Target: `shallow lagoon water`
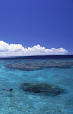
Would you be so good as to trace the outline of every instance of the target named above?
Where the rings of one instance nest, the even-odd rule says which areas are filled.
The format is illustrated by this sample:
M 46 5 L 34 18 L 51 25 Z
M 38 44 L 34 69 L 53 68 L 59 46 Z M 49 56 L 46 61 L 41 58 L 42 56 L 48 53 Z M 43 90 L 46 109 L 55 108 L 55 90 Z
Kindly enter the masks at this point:
M 5 65 L 15 63 L 21 62 L 22 63 L 24 62 L 29 63 L 30 61 L 33 62 L 44 61 L 41 59 L 26 59 L 18 60 L 14 59 L 16 60 L 0 60 L 0 114 L 73 114 L 73 67 L 69 68 L 44 68 L 39 70 L 29 71 L 22 70 L 16 69 L 10 69 L 5 67 Z M 51 84 L 58 86 L 65 89 L 67 91 L 65 94 L 61 94 L 56 96 L 48 96 L 37 94 L 31 93 L 27 94 L 26 92 L 21 89 L 21 84 L 26 83 L 24 82 L 30 83 L 37 82 Z M 68 59 L 64 60 L 59 59 L 51 60 L 49 59 L 48 61 L 53 61 L 57 62 L 60 61 L 69 62 L 73 62 L 73 59 Z M 13 91 L 11 92 L 9 91 L 12 87 Z M 47 61 L 48 60 L 46 58 L 45 61 Z

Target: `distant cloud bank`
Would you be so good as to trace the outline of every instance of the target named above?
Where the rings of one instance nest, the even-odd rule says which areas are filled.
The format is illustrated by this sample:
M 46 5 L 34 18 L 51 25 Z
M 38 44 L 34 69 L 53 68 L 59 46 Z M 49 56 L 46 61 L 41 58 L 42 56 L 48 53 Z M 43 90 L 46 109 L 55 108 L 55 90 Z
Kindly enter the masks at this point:
M 61 48 L 55 49 L 57 48 L 46 49 L 46 48 L 39 45 L 39 44 L 32 47 L 25 48 L 20 44 L 9 44 L 3 41 L 0 41 L 0 57 L 16 56 L 25 56 L 38 55 L 61 55 L 65 54 L 63 55 L 68 54 L 68 50 L 64 49 L 65 48 Z

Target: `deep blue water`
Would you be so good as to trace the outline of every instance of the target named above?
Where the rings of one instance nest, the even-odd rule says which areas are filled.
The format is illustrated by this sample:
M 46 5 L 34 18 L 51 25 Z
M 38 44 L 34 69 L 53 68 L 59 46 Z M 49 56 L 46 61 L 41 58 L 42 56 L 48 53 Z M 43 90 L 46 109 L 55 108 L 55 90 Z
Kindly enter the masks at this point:
M 69 68 L 46 68 L 39 70 L 31 71 L 27 71 L 15 69 L 10 69 L 5 67 L 6 64 L 14 63 L 19 62 L 27 62 L 42 61 L 41 59 L 39 60 L 28 59 L 22 60 L 24 59 L 19 60 L 15 59 L 16 60 L 0 60 L 0 114 L 73 114 L 73 67 Z M 67 90 L 67 93 L 56 96 L 48 96 L 33 94 L 26 94 L 20 87 L 21 84 L 25 82 L 38 82 L 51 84 L 56 85 Z M 60 60 L 55 59 L 54 61 L 58 61 L 73 62 L 73 59 L 68 59 L 64 60 L 58 59 Z M 8 91 L 10 90 L 8 89 L 13 88 L 13 92 Z M 45 59 L 46 61 L 48 60 L 46 59 Z M 49 60 L 50 62 L 50 59 Z

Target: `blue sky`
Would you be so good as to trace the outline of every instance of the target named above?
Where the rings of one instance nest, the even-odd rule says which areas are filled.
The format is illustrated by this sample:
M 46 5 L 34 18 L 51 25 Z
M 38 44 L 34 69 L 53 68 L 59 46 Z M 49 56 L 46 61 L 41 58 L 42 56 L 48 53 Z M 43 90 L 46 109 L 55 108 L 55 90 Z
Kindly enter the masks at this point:
M 61 47 L 67 49 L 72 52 L 73 52 L 73 1 L 71 0 L 1 0 L 0 3 L 0 41 L 4 41 L 8 43 L 17 43 L 21 44 L 25 47 L 32 46 L 38 44 L 42 45 L 40 46 L 44 46 L 47 48 L 59 48 Z

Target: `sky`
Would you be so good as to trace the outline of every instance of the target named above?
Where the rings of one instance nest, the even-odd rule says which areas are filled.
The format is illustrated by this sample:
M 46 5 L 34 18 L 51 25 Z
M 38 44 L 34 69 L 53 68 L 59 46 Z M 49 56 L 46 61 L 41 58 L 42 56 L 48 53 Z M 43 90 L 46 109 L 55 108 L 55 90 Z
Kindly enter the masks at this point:
M 66 54 L 67 50 L 72 53 L 73 53 L 73 0 L 1 0 L 0 3 L 0 41 L 4 41 L 2 42 L 0 42 L 0 45 L 6 44 L 3 43 L 14 44 L 21 44 L 23 48 L 28 48 L 28 47 L 32 48 L 33 46 L 37 46 L 38 48 L 38 45 L 47 49 L 53 48 L 57 49 L 61 48 L 66 49 Z M 1 52 L 2 50 L 2 48 L 1 50 L 0 48 Z M 63 51 L 65 51 L 64 49 Z M 1 46 L 0 47 L 1 48 Z

